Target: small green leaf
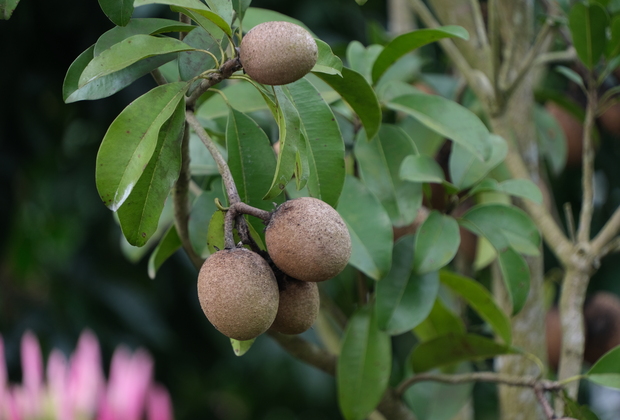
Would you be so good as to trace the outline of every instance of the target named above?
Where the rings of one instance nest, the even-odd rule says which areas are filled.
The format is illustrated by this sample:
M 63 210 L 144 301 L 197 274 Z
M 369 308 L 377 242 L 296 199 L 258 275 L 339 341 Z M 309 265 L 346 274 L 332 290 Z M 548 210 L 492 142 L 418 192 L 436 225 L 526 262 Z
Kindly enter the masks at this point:
M 511 345 L 511 326 L 510 321 L 503 311 L 497 304 L 489 291 L 479 283 L 469 278 L 458 275 L 444 270 L 440 272 L 440 281 L 454 292 L 462 297 L 468 304 L 483 320 L 489 324 L 506 345 Z
M 372 141 L 367 141 L 364 130 L 360 130 L 355 144 L 354 153 L 359 166 L 359 172 L 364 183 L 373 194 L 379 199 L 390 216 L 393 226 L 404 226 L 410 224 L 415 218 L 422 203 L 422 184 L 407 182 L 402 179 L 399 173 L 399 168 L 406 157 L 416 153 L 416 149 L 412 139 L 399 127 L 389 124 L 382 124 L 378 134 Z
M 239 22 L 243 22 L 246 11 L 251 3 L 251 0 L 232 0 L 232 4 L 233 8 L 236 13 Z
M 144 246 L 156 230 L 159 222 L 160 215 L 171 189 L 178 178 L 181 166 L 181 142 L 184 130 L 185 114 L 185 101 L 179 101 L 178 105 L 171 117 L 160 129 L 157 144 L 149 161 L 138 181 L 127 198 L 117 211 L 121 228 L 124 235 L 128 242 L 134 246 Z
M 99 4 L 101 8 L 108 18 L 115 24 L 119 26 L 124 26 L 128 24 L 131 18 L 134 9 L 133 0 L 99 0 Z
M 344 142 L 337 122 L 331 109 L 314 86 L 307 79 L 301 79 L 286 86 L 291 99 L 299 114 L 303 130 L 309 146 L 305 153 L 310 167 L 308 182 L 308 189 L 310 196 L 320 199 L 334 207 L 337 205 L 344 182 L 345 175 L 344 160 Z
M 161 126 L 168 120 L 182 99 L 188 84 L 181 82 L 159 86 L 146 93 L 127 106 L 112 123 L 105 135 L 99 150 L 96 163 L 96 180 L 97 188 L 101 198 L 106 206 L 115 211 L 122 205 L 141 176 L 155 149 Z
M 262 95 L 251 83 L 244 81 L 243 81 L 226 86 L 221 90 L 228 100 L 230 106 L 242 113 L 248 113 L 270 109 Z M 199 107 L 196 113 L 197 117 L 201 119 L 213 119 L 229 115 L 229 109 L 228 105 L 224 100 L 221 95 L 213 95 L 202 103 Z
M 284 88 L 276 85 L 275 90 L 279 106 L 279 113 L 276 118 L 280 133 L 279 139 L 280 149 L 277 160 L 277 164 L 270 187 L 262 200 L 270 200 L 278 196 L 282 193 L 294 174 L 296 166 L 296 157 L 300 147 L 300 142 L 304 140 L 301 134 L 301 122 L 299 113 L 292 102 L 285 93 Z
M 374 62 L 372 69 L 372 83 L 375 84 L 387 70 L 400 58 L 406 54 L 420 47 L 435 41 L 446 38 L 460 38 L 465 40 L 469 40 L 469 35 L 465 29 L 459 26 L 445 26 L 432 29 L 422 29 L 401 35 L 395 38 L 387 44 L 381 53 Z
M 357 311 L 350 319 L 344 335 L 341 353 L 338 359 L 336 376 L 338 388 L 338 400 L 341 412 L 346 420 L 363 420 L 374 410 L 380 401 L 387 387 L 391 371 L 391 345 L 390 336 L 377 327 L 376 317 L 373 312 L 372 307 L 366 306 Z
M 617 346 L 601 357 L 589 370 L 586 375 L 589 380 L 600 385 L 620 389 L 620 346 Z
M 462 319 L 456 314 L 446 307 L 439 296 L 435 300 L 432 309 L 427 318 L 414 329 L 415 335 L 422 341 L 428 341 L 443 335 L 452 334 L 460 335 L 465 334 L 466 329 Z
M 609 18 L 604 8 L 597 3 L 586 4 L 577 1 L 572 7 L 569 14 L 569 27 L 572 36 L 573 44 L 581 61 L 590 69 L 594 67 L 605 50 L 607 41 L 606 34 Z
M 318 49 L 318 57 L 315 66 L 310 71 L 342 76 L 342 71 L 343 65 L 341 59 L 333 53 L 329 45 L 320 39 L 315 39 Z
M 231 345 L 236 356 L 242 356 L 249 351 L 249 350 L 253 344 L 255 342 L 256 338 L 249 340 L 243 341 L 239 341 L 231 338 Z
M 458 224 L 455 219 L 447 215 L 443 215 L 437 211 L 433 210 L 419 228 L 416 236 L 414 258 L 413 257 L 415 273 L 423 274 L 438 270 L 450 262 L 456 253 L 460 243 L 460 236 Z
M 528 179 L 510 179 L 499 183 L 494 179 L 485 179 L 470 190 L 470 194 L 472 195 L 483 192 L 490 192 L 494 191 L 503 193 L 522 198 L 528 199 L 538 204 L 543 204 L 543 199 L 542 194 L 538 186 Z
M 201 195 L 194 201 L 191 211 L 188 223 L 188 227 L 191 244 L 196 253 L 203 258 L 209 257 L 210 253 L 207 245 L 208 237 L 208 231 L 210 220 L 217 209 L 215 202 L 216 197 L 223 203 L 226 195 L 223 191 L 221 180 L 217 179 L 212 182 L 212 189 L 207 191 L 203 191 Z
M 441 183 L 445 181 L 445 176 L 443 170 L 439 165 L 435 159 L 427 155 L 409 155 L 401 162 L 399 174 L 402 180 L 418 183 L 423 183 L 427 182 L 432 183 Z
M 620 55 L 620 14 L 613 17 L 610 25 L 611 39 L 607 42 L 606 56 L 608 60 L 610 60 Z
M 530 280 L 529 267 L 523 257 L 512 248 L 509 248 L 499 251 L 498 258 L 503 280 L 508 292 L 513 307 L 512 314 L 515 315 L 523 308 L 528 296 L 530 288 Z
M 314 73 L 339 93 L 342 97 L 350 106 L 360 119 L 366 131 L 368 139 L 371 140 L 377 133 L 380 127 L 382 116 L 380 105 L 373 89 L 362 75 L 345 67 L 342 70 L 342 76 L 323 73 Z
M 379 328 L 392 335 L 397 335 L 408 331 L 420 324 L 429 314 L 432 308 L 439 289 L 439 284 L 437 272 L 433 272 L 422 275 L 418 275 L 413 272 L 413 267 L 411 256 L 414 252 L 414 236 L 406 235 L 398 240 L 394 245 L 392 266 L 388 275 L 377 284 L 375 300 L 377 320 Z
M 178 57 L 179 73 L 182 80 L 188 81 L 207 70 L 215 68 L 216 64 L 211 55 L 207 54 L 202 51 L 186 51 L 179 53 Z M 220 44 L 207 32 L 202 28 L 197 28 L 188 34 L 183 40 L 183 42 L 194 48 L 211 52 L 215 54 L 219 54 L 219 50 Z M 200 81 L 195 82 L 200 84 Z
M 148 263 L 148 272 L 149 278 L 154 279 L 157 271 L 167 259 L 171 257 L 182 245 L 174 224 L 166 231 L 166 232 L 161 240 L 150 256 Z
M 378 280 L 386 276 L 391 266 L 393 234 L 390 218 L 377 198 L 358 180 L 351 176 L 347 176 L 337 209 L 347 225 L 352 241 L 352 252 L 349 263 L 371 278 Z
M 561 395 L 562 399 L 565 404 L 565 415 L 578 420 L 599 420 L 597 415 L 591 411 L 589 407 L 585 405 L 581 405 L 576 401 L 572 399 L 563 391 Z
M 225 212 L 220 210 L 216 210 L 213 214 L 209 223 L 207 239 L 207 244 L 210 254 L 214 254 L 216 252 L 225 248 L 224 227 Z
M 350 68 L 364 76 L 368 83 L 372 85 L 372 80 L 371 73 L 373 65 L 375 61 L 383 49 L 383 46 L 379 45 L 370 45 L 366 48 L 358 41 L 351 41 L 347 49 L 346 56 Z
M 508 150 L 508 146 L 503 138 L 492 133 L 489 137 L 489 142 L 491 146 L 491 154 L 488 160 L 484 161 L 479 158 L 467 148 L 458 143 L 453 144 L 452 150 L 449 160 L 449 169 L 452 183 L 462 190 L 470 187 L 483 178 L 493 169 L 499 165 L 506 157 Z
M 564 132 L 557 119 L 543 106 L 535 105 L 534 121 L 537 132 L 537 138 L 540 150 L 540 154 L 545 157 L 553 173 L 557 175 L 561 173 L 566 165 L 567 153 L 567 141 Z
M 585 85 L 582 77 L 578 73 L 571 69 L 567 67 L 563 66 L 556 66 L 554 69 L 559 73 L 585 90 Z
M 86 67 L 80 76 L 78 86 L 81 87 L 95 80 L 123 69 L 143 59 L 154 56 L 183 51 L 195 50 L 188 45 L 176 39 L 168 37 L 157 37 L 139 34 L 128 38 L 103 51 L 100 55 L 94 58 Z
M 0 19 L 4 20 L 8 20 L 12 15 L 20 0 L 0 0 Z
M 463 146 L 481 160 L 485 161 L 489 160 L 492 150 L 489 132 L 483 122 L 471 111 L 455 102 L 436 95 L 416 94 L 410 94 L 395 98 L 386 104 L 388 108 L 407 113 L 429 128 Z
M 518 350 L 511 347 L 496 342 L 491 339 L 479 335 L 471 334 L 448 334 L 421 343 L 412 351 L 411 360 L 414 372 L 419 373 L 427 371 L 434 368 L 446 366 L 465 361 L 469 361 L 482 360 L 505 354 L 519 354 Z

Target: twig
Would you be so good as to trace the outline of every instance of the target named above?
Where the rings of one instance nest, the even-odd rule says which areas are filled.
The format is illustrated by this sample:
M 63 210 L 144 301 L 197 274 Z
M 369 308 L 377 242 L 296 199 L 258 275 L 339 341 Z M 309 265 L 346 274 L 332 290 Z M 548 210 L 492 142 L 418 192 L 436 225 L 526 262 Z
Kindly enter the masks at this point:
M 536 66 L 544 65 L 552 63 L 559 62 L 574 61 L 577 57 L 575 48 L 571 46 L 563 51 L 559 51 L 549 52 L 541 54 L 534 60 L 533 65 Z
M 544 390 L 539 386 L 535 386 L 534 389 L 535 394 L 542 407 L 545 414 L 548 420 L 552 420 L 556 418 L 555 413 L 549 403 L 544 394 Z
M 489 41 L 487 37 L 486 27 L 480 6 L 480 2 L 477 0 L 469 0 L 471 10 L 476 31 L 476 36 L 480 41 L 481 47 L 485 49 L 489 47 Z
M 186 122 L 181 148 L 181 152 L 182 160 L 180 173 L 173 190 L 174 221 L 176 229 L 184 249 L 194 266 L 199 269 L 202 266 L 203 260 L 195 251 L 189 238 L 188 222 L 189 218 L 189 201 L 188 197 L 190 177 L 189 164 L 189 127 Z
M 566 202 L 563 207 L 565 215 L 567 226 L 568 231 L 571 242 L 576 243 L 575 224 L 573 215 L 572 211 L 572 207 L 570 202 Z
M 153 70 L 152 69 L 151 74 L 153 78 L 158 85 L 163 85 L 167 84 L 167 81 L 161 72 L 159 68 L 157 68 Z
M 594 238 L 591 243 L 591 252 L 596 254 L 600 254 L 602 249 L 606 247 L 620 231 L 620 207 L 618 207 L 610 218 L 599 232 Z
M 186 105 L 188 110 L 193 110 L 199 97 L 207 91 L 211 87 L 232 76 L 234 73 L 242 68 L 241 62 L 237 56 L 224 62 L 220 68 L 216 71 L 209 73 L 201 83 L 190 96 L 187 100 Z

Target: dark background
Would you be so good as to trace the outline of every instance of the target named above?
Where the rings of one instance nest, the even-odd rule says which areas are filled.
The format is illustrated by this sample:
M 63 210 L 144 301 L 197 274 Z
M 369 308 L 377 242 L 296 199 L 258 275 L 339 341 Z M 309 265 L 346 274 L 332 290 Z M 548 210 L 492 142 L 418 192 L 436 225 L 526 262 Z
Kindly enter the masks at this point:
M 0 21 L 0 331 L 5 341 L 11 380 L 20 380 L 18 340 L 27 328 L 37 333 L 46 355 L 53 346 L 71 352 L 83 328 L 93 329 L 100 341 L 107 362 L 117 344 L 147 348 L 155 358 L 156 378 L 171 391 L 177 419 L 266 419 L 339 419 L 333 378 L 293 360 L 267 337 L 260 337 L 252 350 L 240 359 L 234 356 L 227 339 L 213 329 L 200 310 L 195 290 L 196 272 L 182 252 L 177 254 L 162 267 L 154 281 L 147 278 L 147 257 L 133 264 L 120 251 L 120 231 L 112 215 L 99 200 L 94 183 L 94 165 L 98 146 L 108 125 L 128 103 L 155 85 L 149 75 L 113 96 L 102 100 L 63 104 L 61 90 L 64 76 L 72 61 L 113 25 L 102 13 L 96 0 L 66 0 L 61 2 L 22 0 L 10 21 Z M 301 20 L 342 55 L 350 39 L 369 44 L 369 25 L 385 27 L 385 2 L 372 0 L 360 9 L 353 0 L 255 0 L 253 6 L 273 9 Z M 603 130 L 597 165 L 607 176 L 608 202 L 596 212 L 595 231 L 619 202 L 618 139 Z M 579 205 L 579 168 L 551 179 L 557 202 L 571 201 L 575 210 Z M 619 291 L 617 279 L 620 264 L 607 257 L 591 287 Z M 549 257 L 548 268 L 554 267 L 553 259 Z M 306 338 L 315 339 L 310 331 Z

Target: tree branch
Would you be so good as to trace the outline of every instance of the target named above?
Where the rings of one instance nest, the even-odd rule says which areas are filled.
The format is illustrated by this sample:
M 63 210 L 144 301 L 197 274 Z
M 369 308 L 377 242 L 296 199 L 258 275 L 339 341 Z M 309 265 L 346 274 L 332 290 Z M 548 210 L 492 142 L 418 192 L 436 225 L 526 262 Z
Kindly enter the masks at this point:
M 193 110 L 199 97 L 207 91 L 211 87 L 226 79 L 230 78 L 234 73 L 242 68 L 241 62 L 240 62 L 238 56 L 224 62 L 218 70 L 208 74 L 198 87 L 195 90 L 186 101 L 187 110 Z

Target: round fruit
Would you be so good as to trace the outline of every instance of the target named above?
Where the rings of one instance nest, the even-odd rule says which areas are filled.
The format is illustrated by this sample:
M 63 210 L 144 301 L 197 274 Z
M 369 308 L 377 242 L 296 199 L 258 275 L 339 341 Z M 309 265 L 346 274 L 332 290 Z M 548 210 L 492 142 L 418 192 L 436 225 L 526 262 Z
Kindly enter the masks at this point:
M 317 282 L 329 279 L 340 273 L 346 266 L 351 254 L 351 241 L 347 227 L 338 213 L 328 204 L 318 199 L 307 197 L 303 197 L 285 202 L 276 209 L 270 220 L 265 232 L 265 242 L 271 258 L 276 266 L 289 276 L 299 280 Z
M 584 360 L 592 364 L 596 362 L 606 352 L 620 344 L 620 299 L 614 294 L 607 292 L 597 292 L 591 298 L 587 299 L 584 305 L 584 312 L 586 335 L 586 341 L 584 355 Z
M 252 339 L 269 329 L 275 318 L 278 308 L 279 294 L 277 282 L 273 273 L 267 262 L 259 255 L 244 248 L 222 249 L 211 256 L 203 263 L 198 276 L 198 295 L 202 309 L 208 319 L 220 332 L 229 337 L 240 341 Z
M 271 329 L 284 334 L 299 334 L 307 330 L 312 326 L 318 315 L 320 303 L 318 287 L 317 283 L 300 281 L 295 279 L 288 278 L 284 284 L 284 288 L 280 291 L 278 312 L 272 325 Z
M 303 28 L 295 24 L 281 21 L 273 21 L 260 24 L 251 29 L 243 38 L 240 47 L 240 60 L 246 73 L 257 82 L 269 85 L 282 85 L 294 82 L 307 74 L 315 66 L 318 55 L 318 49 L 316 43 L 311 34 Z

